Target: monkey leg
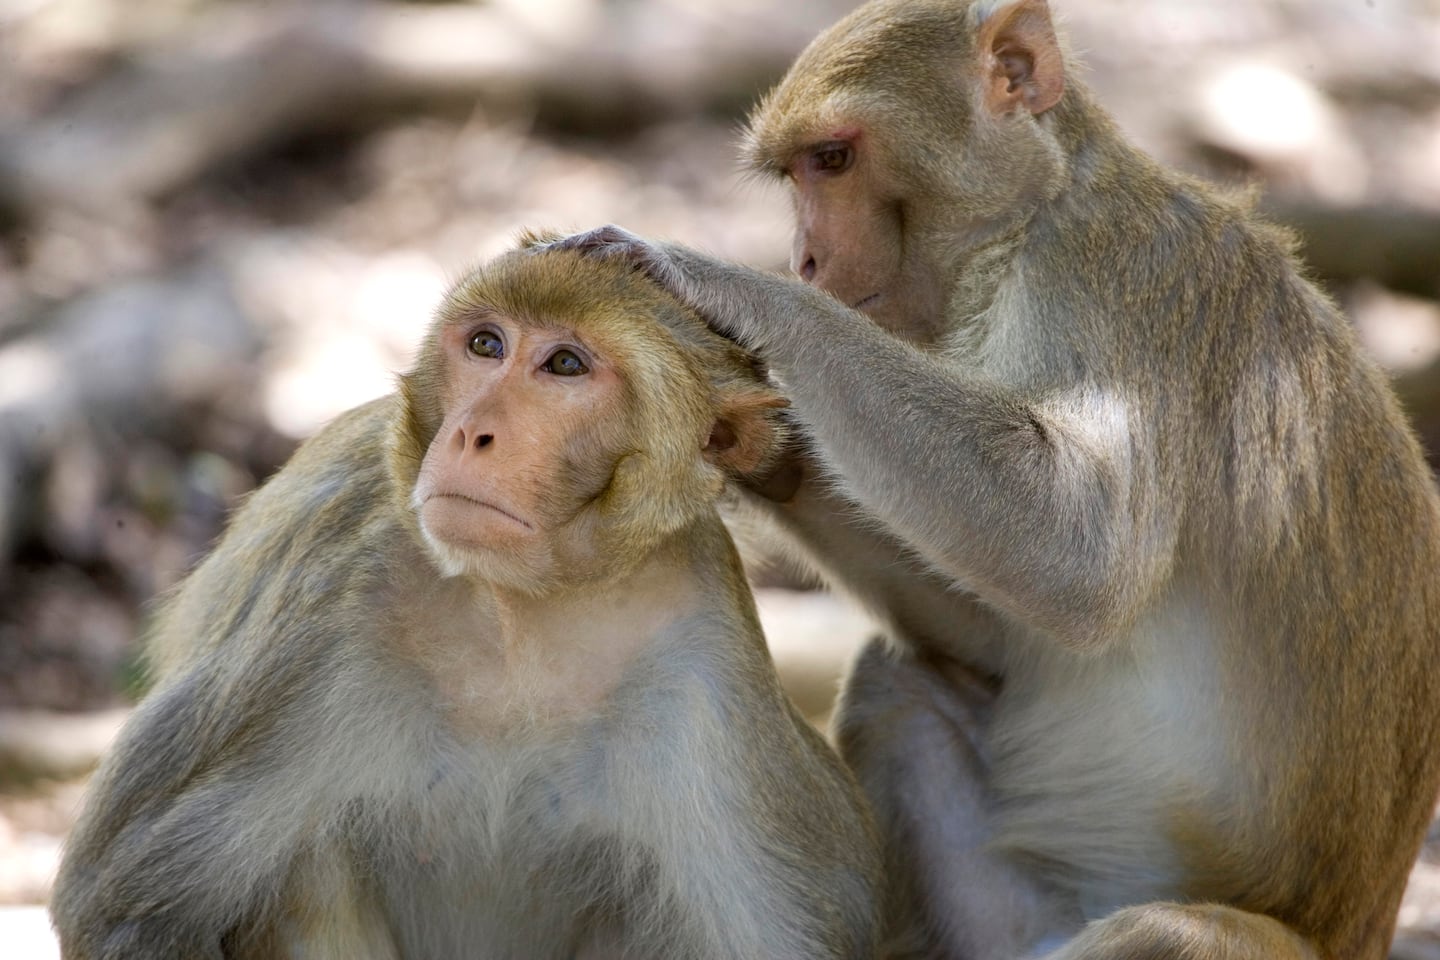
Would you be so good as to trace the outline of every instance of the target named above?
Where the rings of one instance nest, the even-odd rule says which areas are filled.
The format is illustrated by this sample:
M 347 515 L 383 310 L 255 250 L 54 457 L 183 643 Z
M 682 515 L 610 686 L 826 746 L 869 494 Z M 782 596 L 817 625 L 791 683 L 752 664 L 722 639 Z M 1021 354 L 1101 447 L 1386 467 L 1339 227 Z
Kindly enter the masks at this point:
M 1015 864 L 987 848 L 990 832 L 986 807 L 987 766 L 983 741 L 994 691 L 976 676 L 892 651 L 880 637 L 864 648 L 848 678 L 835 721 L 838 744 L 873 806 L 885 846 L 887 879 L 885 956 L 892 958 L 955 958 L 959 960 L 1014 960 L 1071 914 L 1056 908 L 1057 898 Z
M 1260 960 L 1319 960 L 1319 953 L 1293 930 L 1272 918 L 1222 905 L 1154 903 L 1124 909 L 1093 923 L 1060 950 L 1046 956 L 1045 960 Z

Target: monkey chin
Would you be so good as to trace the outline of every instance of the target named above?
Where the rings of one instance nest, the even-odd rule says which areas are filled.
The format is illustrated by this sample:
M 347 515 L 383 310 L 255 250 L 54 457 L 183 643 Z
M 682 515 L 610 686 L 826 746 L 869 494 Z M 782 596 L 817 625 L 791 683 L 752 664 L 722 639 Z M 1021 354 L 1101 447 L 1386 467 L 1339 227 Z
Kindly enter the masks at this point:
M 548 592 L 557 580 L 554 559 L 544 545 L 544 538 L 533 530 L 523 532 L 515 521 L 502 519 L 477 521 L 474 517 L 465 518 L 466 522 L 455 523 L 449 506 L 436 506 L 436 500 L 429 500 L 419 511 L 419 528 L 430 554 L 441 573 L 448 578 L 463 577 L 487 583 L 498 588 L 532 595 Z
M 421 522 L 421 531 L 430 556 L 441 574 L 448 578 L 461 577 L 488 584 L 498 589 L 533 596 L 553 591 L 559 579 L 550 558 L 543 551 L 533 550 L 527 551 L 508 547 L 490 547 L 469 543 L 448 542 L 436 536 Z

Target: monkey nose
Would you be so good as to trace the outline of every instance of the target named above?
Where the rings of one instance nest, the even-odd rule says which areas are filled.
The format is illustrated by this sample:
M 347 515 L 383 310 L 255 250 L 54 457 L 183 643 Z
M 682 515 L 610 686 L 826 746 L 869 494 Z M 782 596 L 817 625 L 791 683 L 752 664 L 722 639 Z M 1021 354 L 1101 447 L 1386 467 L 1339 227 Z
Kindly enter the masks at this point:
M 813 256 L 808 256 L 804 261 L 797 272 L 806 283 L 812 283 L 818 268 L 816 262 Z
M 495 438 L 493 433 L 469 429 L 461 427 L 454 431 L 452 442 L 452 448 L 461 454 L 474 451 L 482 451 L 494 444 Z

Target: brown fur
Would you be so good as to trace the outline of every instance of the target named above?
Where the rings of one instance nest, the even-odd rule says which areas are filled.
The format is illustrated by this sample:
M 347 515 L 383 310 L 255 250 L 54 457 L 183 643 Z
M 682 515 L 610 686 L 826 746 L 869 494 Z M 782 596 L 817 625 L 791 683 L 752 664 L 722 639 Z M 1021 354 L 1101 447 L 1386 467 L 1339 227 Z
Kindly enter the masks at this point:
M 746 356 L 631 271 L 562 254 L 515 252 L 466 277 L 453 289 L 399 393 L 345 414 L 313 439 L 237 513 L 226 536 L 165 607 L 151 649 L 159 679 L 97 775 L 65 855 L 52 906 L 66 960 L 173 957 L 438 958 L 862 958 L 874 955 L 877 864 L 872 826 L 852 778 L 781 694 L 736 553 L 713 507 L 727 473 L 760 467 L 782 434 L 772 415 L 777 399 Z M 436 471 L 451 489 L 502 494 L 532 527 L 546 560 L 540 580 L 479 579 L 473 569 L 506 569 L 508 550 L 528 536 L 479 505 L 429 513 L 413 494 Z M 552 341 L 589 358 L 586 376 L 560 379 L 538 365 Z M 490 323 L 507 338 L 504 362 L 468 351 L 472 329 Z M 588 495 L 561 519 L 545 513 L 584 481 Z M 477 428 L 491 431 L 489 444 L 458 443 Z
M 800 285 L 606 227 L 562 244 L 635 263 L 768 363 L 785 385 L 806 440 L 773 504 L 756 500 L 824 574 L 886 621 L 899 652 L 872 646 L 852 673 L 838 718 L 839 738 L 887 833 L 893 948 L 921 955 L 1006 960 L 1055 945 L 1062 960 L 1168 957 L 1219 960 L 1281 956 L 1380 960 L 1440 781 L 1440 506 L 1433 481 L 1383 376 L 1360 351 L 1345 320 L 1296 265 L 1291 238 L 1201 182 L 1165 169 L 1127 143 L 1069 66 L 1042 0 L 876 0 L 817 38 L 755 112 L 744 146 L 750 162 L 793 183 L 798 215 L 794 268 L 843 303 Z

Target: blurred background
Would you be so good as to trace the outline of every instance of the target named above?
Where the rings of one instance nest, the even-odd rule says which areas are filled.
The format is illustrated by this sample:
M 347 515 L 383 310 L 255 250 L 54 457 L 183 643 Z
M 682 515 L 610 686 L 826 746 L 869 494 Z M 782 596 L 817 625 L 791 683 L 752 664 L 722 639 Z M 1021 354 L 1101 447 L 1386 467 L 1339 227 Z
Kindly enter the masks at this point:
M 0 941 L 22 958 L 54 956 L 40 911 L 87 772 L 121 720 L 136 686 L 134 642 L 150 601 L 177 581 L 218 533 L 228 510 L 333 414 L 389 390 L 450 278 L 510 245 L 523 226 L 576 230 L 610 221 L 768 268 L 786 262 L 789 210 L 782 191 L 738 176 L 733 135 L 746 109 L 815 33 L 855 4 L 846 0 L 491 0 L 484 2 L 157 0 L 0 0 Z M 1054 0 L 1093 85 L 1136 141 L 1173 164 L 1233 185 L 1258 184 L 1268 213 L 1299 231 L 1307 258 L 1394 380 L 1432 454 L 1440 443 L 1440 0 Z M 785 679 L 810 716 L 822 721 L 843 662 L 869 629 L 862 615 L 783 572 L 757 568 L 762 612 Z M 1440 844 L 1417 865 L 1396 956 L 1440 958 Z

